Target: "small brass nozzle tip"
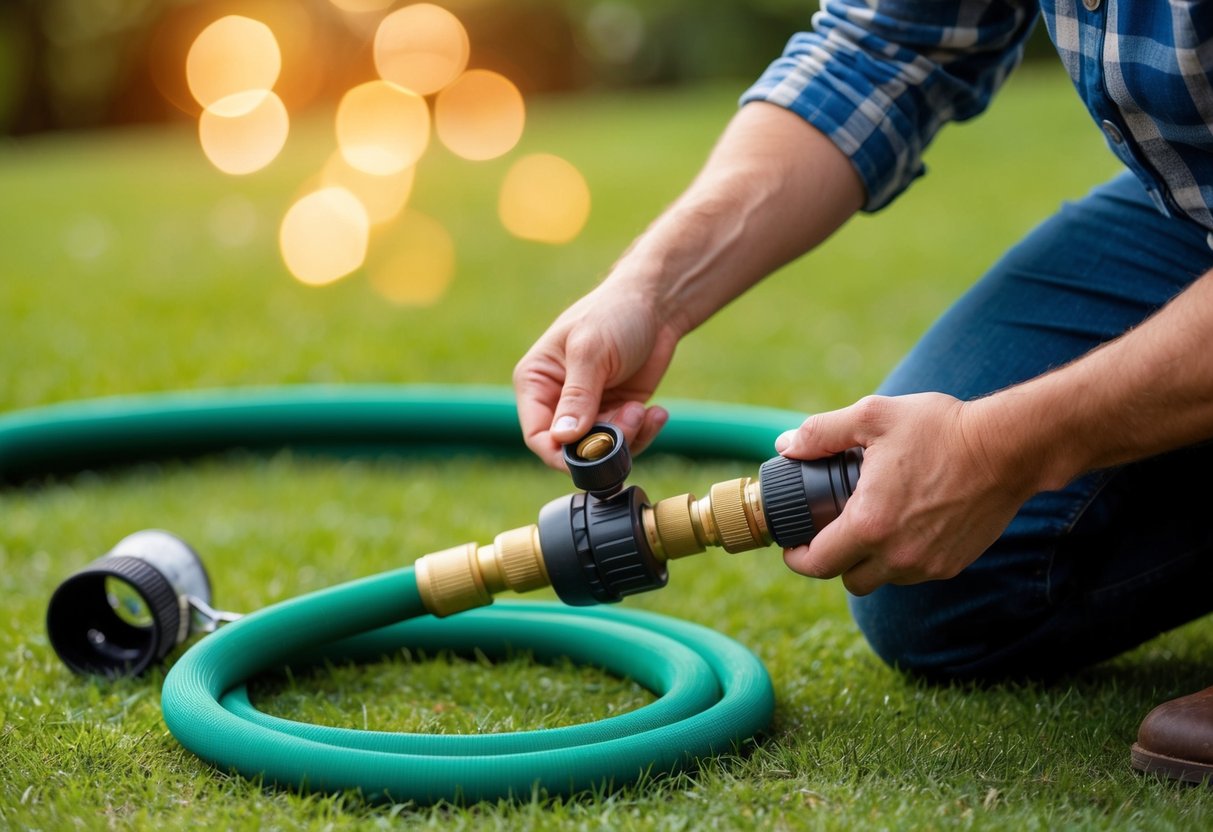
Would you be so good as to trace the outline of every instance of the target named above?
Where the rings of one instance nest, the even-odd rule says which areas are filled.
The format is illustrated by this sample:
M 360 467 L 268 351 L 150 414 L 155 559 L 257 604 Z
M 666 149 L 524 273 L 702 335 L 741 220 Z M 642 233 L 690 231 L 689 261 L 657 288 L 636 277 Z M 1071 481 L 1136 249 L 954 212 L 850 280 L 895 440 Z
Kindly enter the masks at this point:
M 577 456 L 590 461 L 602 458 L 613 449 L 615 443 L 612 435 L 605 432 L 597 432 L 589 435 L 580 442 L 576 449 Z

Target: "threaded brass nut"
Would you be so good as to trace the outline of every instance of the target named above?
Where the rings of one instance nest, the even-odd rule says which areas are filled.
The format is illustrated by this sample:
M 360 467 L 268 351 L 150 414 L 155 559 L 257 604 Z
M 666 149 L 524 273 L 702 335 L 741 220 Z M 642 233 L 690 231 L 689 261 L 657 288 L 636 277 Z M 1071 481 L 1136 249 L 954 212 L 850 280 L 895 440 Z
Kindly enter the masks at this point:
M 525 592 L 550 585 L 539 543 L 538 526 L 533 524 L 528 526 L 505 531 L 497 535 L 494 542 L 499 567 L 505 587 L 517 592 Z
M 710 490 L 710 504 L 722 547 L 728 552 L 733 553 L 762 547 L 764 545 L 759 531 L 747 512 L 746 499 L 746 489 L 750 478 L 740 478 L 713 484 Z
M 674 559 L 705 551 L 705 545 L 698 537 L 692 517 L 695 499 L 692 494 L 684 494 L 659 501 L 654 507 L 654 518 L 658 540 L 666 558 Z
M 469 543 L 426 555 L 416 562 L 415 569 L 418 589 L 427 612 L 439 617 L 450 615 L 461 611 L 490 604 L 493 598 L 482 580 L 477 560 L 477 544 Z

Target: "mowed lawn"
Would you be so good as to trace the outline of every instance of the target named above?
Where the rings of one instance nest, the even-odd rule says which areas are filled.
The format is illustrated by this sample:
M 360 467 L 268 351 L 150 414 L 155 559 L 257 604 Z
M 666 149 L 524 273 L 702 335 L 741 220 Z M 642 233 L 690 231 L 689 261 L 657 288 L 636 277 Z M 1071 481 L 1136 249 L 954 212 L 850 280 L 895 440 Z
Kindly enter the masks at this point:
M 502 460 L 478 456 L 470 436 L 468 453 L 440 459 L 328 460 L 284 452 L 267 459 L 240 455 L 91 473 L 0 493 L 0 827 L 49 829 L 94 828 L 214 829 L 391 827 L 586 829 L 1201 829 L 1213 822 L 1210 792 L 1139 778 L 1128 769 L 1128 748 L 1140 719 L 1157 701 L 1207 685 L 1213 662 L 1213 625 L 1197 622 L 1054 686 L 934 687 L 902 678 L 875 659 L 848 616 L 840 583 L 808 581 L 788 573 L 775 550 L 674 563 L 668 588 L 625 603 L 717 627 L 755 650 L 770 668 L 778 701 L 774 730 L 747 753 L 706 762 L 701 771 L 612 793 L 466 807 L 367 804 L 357 795 L 296 795 L 216 772 L 179 747 L 160 720 L 161 675 L 110 683 L 72 676 L 50 650 L 43 625 L 47 600 L 57 583 L 131 531 L 149 526 L 174 530 L 201 552 L 211 573 L 217 606 L 240 611 L 408 563 L 422 554 L 531 522 L 544 502 L 571 489 L 567 479 L 525 456 Z M 299 118 L 283 156 L 263 172 L 236 180 L 208 167 L 188 125 L 0 141 L 0 409 L 9 410 L 102 395 L 294 383 L 508 384 L 512 365 L 557 313 L 587 289 L 695 172 L 744 86 L 738 85 L 531 101 L 524 142 L 505 159 L 471 164 L 434 147 L 419 166 L 411 206 L 444 226 L 456 245 L 456 276 L 438 302 L 424 307 L 397 307 L 376 294 L 363 271 L 322 289 L 302 286 L 287 274 L 276 247 L 279 218 L 333 149 L 325 114 Z M 882 215 L 858 218 L 822 249 L 779 273 L 687 338 L 658 397 L 773 406 L 803 413 L 845 405 L 870 391 L 926 325 L 1009 244 L 1055 207 L 1113 174 L 1116 164 L 1058 69 L 1022 69 L 986 116 L 946 130 L 928 154 L 929 175 Z M 579 722 L 644 704 L 649 693 L 590 668 L 536 665 L 523 657 L 495 664 L 447 657 L 343 668 L 256 687 L 261 707 L 292 718 L 393 730 L 513 730 Z M 575 241 L 559 247 L 521 241 L 506 234 L 496 216 L 497 188 L 510 162 L 528 152 L 556 153 L 582 170 L 594 196 L 589 225 Z M 631 477 L 655 499 L 755 471 L 755 465 L 640 456 Z M 394 229 L 387 226 L 372 239 L 369 269 L 391 256 Z

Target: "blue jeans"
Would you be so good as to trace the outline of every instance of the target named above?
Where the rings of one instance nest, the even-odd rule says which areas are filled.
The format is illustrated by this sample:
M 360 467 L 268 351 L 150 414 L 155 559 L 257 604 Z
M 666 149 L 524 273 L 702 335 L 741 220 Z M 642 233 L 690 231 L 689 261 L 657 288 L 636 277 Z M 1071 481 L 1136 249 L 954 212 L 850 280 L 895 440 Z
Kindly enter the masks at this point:
M 908 586 L 885 586 L 868 596 L 851 598 L 852 613 L 874 650 L 889 664 L 935 678 L 982 679 L 1055 676 L 1107 658 L 1213 610 L 1213 501 L 1208 483 L 1213 467 L 1213 443 L 1182 450 L 1116 469 L 1087 474 L 1059 491 L 1040 493 L 1025 504 L 1000 539 L 956 578 Z M 880 387 L 884 395 L 937 390 L 967 400 L 1035 376 L 1067 362 L 1136 325 L 1213 265 L 1213 256 L 1204 231 L 1187 221 L 1162 217 L 1133 176 L 1126 173 L 1062 209 L 1029 234 L 942 316 Z

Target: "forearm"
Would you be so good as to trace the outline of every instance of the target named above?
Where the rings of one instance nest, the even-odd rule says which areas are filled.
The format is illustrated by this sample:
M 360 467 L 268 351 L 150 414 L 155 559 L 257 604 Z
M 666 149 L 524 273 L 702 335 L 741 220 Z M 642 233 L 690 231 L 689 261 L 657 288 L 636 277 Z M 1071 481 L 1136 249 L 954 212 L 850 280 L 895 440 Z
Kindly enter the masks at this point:
M 726 129 L 697 178 L 622 256 L 607 279 L 648 300 L 661 318 L 680 335 L 690 331 L 759 280 L 819 244 L 862 206 L 864 192 L 853 166 L 836 146 L 799 116 L 774 105 L 759 103 L 743 106 Z
M 1141 325 L 1064 367 L 973 403 L 975 440 L 994 464 L 1020 471 L 1035 490 L 1057 488 L 1085 471 L 1113 466 L 1213 438 L 1213 316 L 1213 273 L 1208 273 Z

